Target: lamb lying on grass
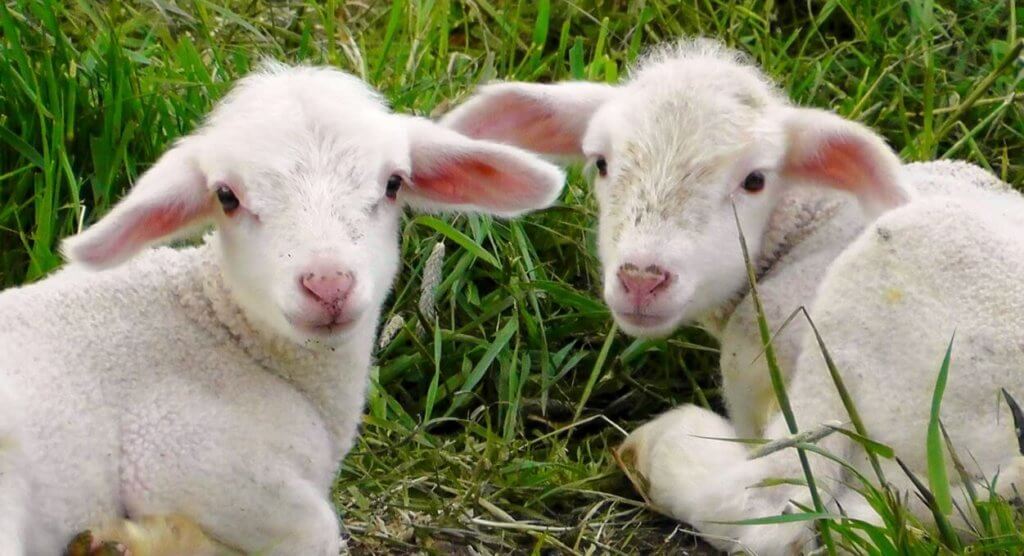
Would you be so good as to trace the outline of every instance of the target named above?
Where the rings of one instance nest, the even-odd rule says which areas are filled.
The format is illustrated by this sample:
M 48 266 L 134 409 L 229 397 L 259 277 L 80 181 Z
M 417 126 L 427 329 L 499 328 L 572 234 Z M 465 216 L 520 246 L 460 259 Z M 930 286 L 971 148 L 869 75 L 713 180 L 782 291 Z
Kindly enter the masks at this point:
M 498 140 L 551 155 L 585 155 L 596 174 L 594 186 L 600 206 L 599 247 L 605 271 L 605 298 L 623 330 L 639 337 L 666 335 L 682 323 L 698 321 L 719 337 L 725 399 L 731 420 L 694 405 L 672 410 L 632 433 L 621 450 L 649 483 L 649 497 L 661 511 L 696 526 L 722 549 L 746 548 L 760 554 L 785 554 L 809 549 L 813 533 L 803 524 L 748 526 L 725 523 L 783 513 L 791 500 L 811 507 L 806 486 L 754 486 L 769 478 L 803 478 L 794 449 L 751 460 L 744 444 L 715 439 L 752 437 L 783 438 L 790 433 L 775 403 L 753 308 L 733 210 L 734 203 L 755 264 L 768 321 L 777 326 L 800 306 L 808 306 L 872 438 L 891 446 L 916 475 L 926 477 L 925 439 L 933 390 L 947 344 L 956 331 L 951 371 L 942 406 L 942 422 L 977 480 L 998 478 L 997 492 L 1024 488 L 1024 473 L 1010 412 L 1000 401 L 1000 388 L 1024 400 L 1024 200 L 997 179 L 968 163 L 942 162 L 903 165 L 876 133 L 824 111 L 793 107 L 763 74 L 737 54 L 710 41 L 696 41 L 661 49 L 640 63 L 628 82 L 618 87 L 585 83 L 489 85 L 442 122 L 474 137 Z M 833 420 L 849 421 L 813 335 L 801 318 L 774 340 L 799 428 L 804 431 Z M 848 484 L 859 484 L 835 462 L 811 455 L 816 482 L 851 516 L 877 521 L 877 515 Z M 845 435 L 833 434 L 819 445 L 873 477 L 862 449 Z M 911 490 L 906 474 L 886 460 L 883 474 L 897 489 Z
M 232 549 L 263 554 L 337 555 L 340 528 L 328 493 L 340 461 L 352 445 L 363 407 L 374 334 L 381 308 L 399 265 L 398 230 L 402 205 L 475 210 L 509 216 L 549 205 L 560 191 L 564 177 L 560 169 L 516 148 L 469 139 L 426 120 L 389 113 L 378 95 L 357 79 L 330 69 L 269 67 L 242 80 L 200 129 L 171 148 L 107 216 L 63 246 L 72 264 L 41 283 L 6 291 L 0 297 L 0 480 L 0 555 L 57 555 L 77 531 L 118 518 L 176 515 Z M 216 227 L 202 246 L 182 249 L 146 248 L 211 223 Z

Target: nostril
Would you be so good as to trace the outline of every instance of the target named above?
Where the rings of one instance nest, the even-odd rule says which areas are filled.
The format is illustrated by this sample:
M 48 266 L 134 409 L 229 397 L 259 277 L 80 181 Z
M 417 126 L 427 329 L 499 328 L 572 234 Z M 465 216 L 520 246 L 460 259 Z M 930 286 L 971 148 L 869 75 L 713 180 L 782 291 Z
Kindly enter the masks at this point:
M 620 284 L 627 293 L 631 292 L 632 273 L 627 269 L 627 265 L 623 265 L 618 269 L 617 276 Z
M 672 277 L 671 273 L 655 265 L 648 267 L 650 273 L 658 276 L 659 278 L 657 285 L 655 286 L 655 290 L 659 290 L 670 285 Z
M 317 299 L 317 295 L 314 290 L 310 285 L 314 278 L 311 273 L 307 273 L 301 275 L 298 280 L 298 285 L 306 294 L 311 296 Z
M 302 288 L 307 294 L 324 303 L 335 305 L 347 298 L 355 284 L 355 279 L 353 273 L 344 271 L 331 271 L 322 273 L 306 273 L 301 276 L 300 281 Z
M 620 266 L 617 275 L 621 285 L 626 292 L 634 295 L 649 296 L 668 286 L 672 275 L 657 265 L 650 265 L 642 270 L 635 265 L 627 263 Z

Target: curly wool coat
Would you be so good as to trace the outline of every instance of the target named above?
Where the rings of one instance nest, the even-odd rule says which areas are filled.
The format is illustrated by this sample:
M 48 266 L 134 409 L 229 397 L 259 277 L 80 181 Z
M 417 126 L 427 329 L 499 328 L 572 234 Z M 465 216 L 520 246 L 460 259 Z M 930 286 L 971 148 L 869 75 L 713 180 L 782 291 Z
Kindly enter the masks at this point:
M 234 546 L 252 550 L 266 547 L 301 523 L 318 533 L 310 538 L 338 540 L 338 524 L 333 510 L 324 498 L 339 463 L 352 444 L 363 405 L 373 330 L 332 351 L 315 351 L 254 329 L 227 294 L 209 246 L 179 250 L 157 248 L 118 268 L 97 273 L 72 266 L 41 283 L 0 293 L 0 310 L 9 324 L 0 334 L 0 381 L 17 396 L 20 432 L 3 436 L 0 464 L 18 455 L 28 476 L 0 475 L 0 493 L 18 490 L 21 496 L 0 496 L 0 532 L 5 541 L 19 536 L 4 528 L 6 517 L 27 510 L 24 550 L 29 554 L 58 554 L 72 533 L 116 516 L 185 513 L 204 523 L 208 533 Z M 301 553 L 329 553 L 329 546 L 308 546 Z M 238 523 L 252 523 L 252 531 L 238 527 Z M 18 548 L 7 545 L 4 550 L 18 555 Z

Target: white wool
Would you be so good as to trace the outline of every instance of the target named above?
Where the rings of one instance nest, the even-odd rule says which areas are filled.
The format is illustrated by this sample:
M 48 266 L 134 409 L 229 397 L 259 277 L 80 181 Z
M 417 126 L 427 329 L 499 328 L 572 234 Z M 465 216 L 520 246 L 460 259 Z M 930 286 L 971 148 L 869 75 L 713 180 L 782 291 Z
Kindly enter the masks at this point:
M 954 194 L 935 194 L 888 213 L 866 229 L 826 267 L 813 301 L 800 297 L 799 288 L 813 285 L 797 278 L 783 288 L 761 290 L 776 322 L 787 309 L 806 302 L 872 438 L 891 447 L 918 477 L 926 477 L 925 439 L 933 389 L 945 348 L 954 337 L 951 369 L 942 404 L 942 420 L 955 447 L 979 484 L 998 478 L 997 491 L 1011 498 L 1023 485 L 1012 417 L 999 392 L 1004 388 L 1019 400 L 1024 396 L 1024 312 L 1024 287 L 1018 278 L 1024 270 L 1024 200 L 1017 193 L 987 189 L 995 180 L 986 180 L 987 185 L 966 183 Z M 664 512 L 696 525 L 722 548 L 742 546 L 761 554 L 786 554 L 808 549 L 813 535 L 804 525 L 745 527 L 721 523 L 782 513 L 791 499 L 810 504 L 806 488 L 789 486 L 751 489 L 747 487 L 769 478 L 803 476 L 794 451 L 788 450 L 752 461 L 735 456 L 733 443 L 709 446 L 706 437 L 750 436 L 741 430 L 723 434 L 720 426 L 707 426 L 707 410 L 692 407 L 667 413 L 631 434 L 624 447 L 650 485 L 649 495 Z M 802 325 L 799 333 L 787 332 L 780 350 L 780 364 L 793 369 L 787 390 L 801 430 L 832 419 L 848 421 L 814 338 Z M 761 343 L 752 329 L 745 335 L 737 325 L 722 344 L 743 354 L 723 363 L 723 372 L 733 371 L 735 384 L 725 392 L 731 404 L 737 404 L 736 391 L 765 388 L 763 362 L 750 364 Z M 834 462 L 812 455 L 813 470 L 829 504 L 836 498 L 844 509 L 872 522 L 878 519 L 858 494 L 841 486 L 858 483 Z M 834 435 L 818 445 L 855 464 L 866 477 L 874 474 L 860 450 L 846 436 Z M 929 520 L 930 512 L 919 503 L 905 474 L 891 461 L 883 460 L 887 480 L 905 494 L 919 517 Z M 768 400 L 769 393 L 748 401 L 767 415 L 766 438 L 787 436 L 785 422 Z M 954 494 L 964 496 L 955 471 L 950 468 Z M 702 471 L 696 461 L 716 461 L 713 472 Z M 968 175 L 971 171 L 959 165 L 946 168 Z M 911 167 L 927 175 L 930 164 Z M 688 432 L 670 436 L 658 430 Z
M 795 189 L 780 202 L 764 232 L 763 246 L 755 262 L 761 272 L 759 289 L 769 322 L 778 327 L 802 305 L 810 310 L 873 438 L 892 447 L 920 478 L 926 476 L 925 441 L 932 390 L 944 350 L 956 330 L 952 372 L 943 404 L 943 420 L 960 454 L 971 454 L 977 480 L 1000 478 L 1000 493 L 1024 486 L 1017 471 L 1021 465 L 1009 412 L 998 400 L 1001 387 L 1024 398 L 1024 320 L 1024 290 L 1016 278 L 1024 274 L 1024 200 L 991 174 L 963 162 L 940 161 L 905 165 L 902 175 L 923 197 L 888 213 L 864 232 L 865 218 L 852 199 L 810 188 Z M 751 461 L 736 456 L 734 443 L 711 445 L 703 438 L 728 436 L 780 438 L 788 434 L 774 398 L 750 297 L 724 304 L 704 317 L 709 329 L 719 335 L 724 394 L 734 430 L 724 433 L 707 411 L 692 407 L 667 413 L 631 434 L 624 447 L 650 485 L 649 496 L 664 512 L 698 527 L 711 542 L 723 548 L 751 550 L 759 554 L 792 554 L 813 549 L 813 533 L 803 524 L 748 527 L 722 524 L 786 512 L 791 498 L 810 505 L 806 487 L 749 488 L 765 479 L 803 476 L 794 450 Z M 791 402 L 802 430 L 832 419 L 848 420 L 805 319 L 800 315 L 773 342 L 788 384 Z M 824 458 L 812 458 L 819 483 L 834 493 L 825 501 L 863 519 L 879 520 L 859 495 L 838 486 L 856 481 Z M 849 439 L 836 434 L 821 446 L 858 464 L 864 475 L 873 476 L 866 460 Z M 905 494 L 923 520 L 930 518 L 903 472 L 891 464 L 885 477 Z
M 0 554 L 57 555 L 76 532 L 93 527 L 158 553 L 222 545 L 243 553 L 337 555 L 342 542 L 329 490 L 342 459 L 354 443 L 363 407 L 375 330 L 399 264 L 398 229 L 402 205 L 474 209 L 508 216 L 549 205 L 558 195 L 565 175 L 556 167 L 515 148 L 468 139 L 428 121 L 389 113 L 377 94 L 359 80 L 335 70 L 270 64 L 240 82 L 197 131 L 181 140 L 148 170 L 124 199 L 96 224 L 64 243 L 72 264 L 41 282 L 0 293 L 0 311 L 6 323 L 0 337 Z M 214 229 L 200 246 L 181 249 L 147 248 L 212 224 Z
M 21 471 L 25 465 L 23 428 L 21 424 L 21 408 L 9 382 L 0 375 L 0 538 L 11 542 L 4 548 L 14 554 L 19 554 L 24 551 L 23 537 L 28 491 L 27 479 Z
M 817 289 L 834 260 L 863 230 L 866 222 L 853 202 L 840 196 L 824 194 L 814 189 L 799 189 L 778 207 L 765 234 L 766 249 L 759 257 L 759 267 L 771 266 L 759 279 L 758 287 L 769 323 L 779 327 L 801 306 L 811 308 Z M 761 434 L 768 419 L 777 409 L 758 333 L 752 301 L 744 287 L 736 302 L 725 305 L 706 319 L 706 326 L 718 336 L 721 346 L 721 366 L 724 392 L 730 415 L 741 436 L 752 437 Z M 973 196 L 978 191 L 1007 191 L 1007 185 L 978 167 L 958 160 L 907 164 L 904 169 L 907 180 L 926 196 L 947 195 Z M 791 373 L 795 367 L 807 321 L 801 315 L 774 338 L 774 346 L 784 372 Z
M 25 527 L 27 554 L 58 554 L 72 533 L 123 515 L 187 514 L 215 538 L 250 551 L 292 536 L 295 526 L 322 529 L 313 537 L 289 539 L 307 553 L 326 554 L 337 542 L 337 523 L 326 495 L 340 460 L 353 441 L 362 407 L 373 329 L 368 327 L 365 340 L 325 353 L 283 342 L 266 342 L 249 325 L 220 287 L 219 269 L 210 256 L 210 246 L 182 250 L 154 249 L 119 268 L 97 274 L 72 267 L 34 286 L 6 292 L 0 299 L 0 311 L 18 325 L 0 333 L 0 350 L 7 355 L 1 369 L 22 401 L 31 498 Z M 304 376 L 291 371 L 294 363 L 301 362 Z
M 1024 400 L 1024 298 L 1019 277 L 1024 275 L 1024 200 L 995 177 L 968 163 L 941 161 L 905 165 L 874 131 L 825 111 L 793 106 L 766 76 L 744 56 L 713 41 L 697 39 L 653 49 L 621 85 L 504 83 L 486 86 L 442 121 L 467 134 L 506 142 L 547 154 L 585 156 L 595 171 L 594 188 L 599 207 L 599 252 L 604 268 L 604 297 L 622 330 L 636 336 L 661 336 L 685 322 L 701 322 L 720 340 L 723 392 L 730 421 L 693 406 L 672 410 L 630 434 L 621 452 L 649 483 L 648 495 L 663 512 L 696 526 L 721 548 L 748 548 L 759 554 L 785 554 L 808 549 L 813 536 L 804 524 L 741 527 L 722 523 L 779 514 L 792 498 L 808 505 L 806 487 L 753 488 L 767 478 L 798 478 L 802 474 L 792 449 L 749 462 L 737 444 L 708 438 L 787 437 L 770 382 L 738 240 L 737 215 L 758 275 L 758 287 L 769 323 L 778 328 L 801 306 L 811 311 L 872 434 L 889 445 L 922 477 L 927 410 L 944 349 L 955 328 L 958 334 L 943 416 L 955 443 L 978 459 L 977 475 L 992 478 L 1002 468 L 1003 489 L 1022 478 L 1008 411 L 998 403 L 1001 386 Z M 802 315 L 773 339 L 801 430 L 847 418 Z M 847 479 L 835 465 L 815 457 L 814 465 L 844 507 L 860 517 L 878 519 L 840 480 Z M 870 476 L 863 457 L 845 436 L 834 434 L 820 445 L 853 461 Z M 886 476 L 895 482 L 903 473 L 893 469 Z

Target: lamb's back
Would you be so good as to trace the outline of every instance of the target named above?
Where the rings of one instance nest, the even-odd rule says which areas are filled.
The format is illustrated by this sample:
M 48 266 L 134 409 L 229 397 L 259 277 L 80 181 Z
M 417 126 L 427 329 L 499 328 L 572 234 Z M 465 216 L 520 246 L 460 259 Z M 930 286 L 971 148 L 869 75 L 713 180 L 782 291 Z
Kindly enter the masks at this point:
M 801 223 L 802 228 L 792 235 L 799 240 L 784 247 L 782 255 L 771 270 L 759 280 L 759 292 L 769 323 L 776 327 L 784 322 L 800 307 L 812 308 L 821 282 L 834 261 L 861 235 L 867 223 L 855 199 L 835 192 L 806 188 L 792 192 L 784 224 Z M 739 400 L 729 409 L 742 435 L 757 435 L 766 420 L 774 410 L 774 396 L 761 355 L 763 350 L 757 331 L 755 310 L 748 295 L 738 305 L 721 332 L 722 357 L 721 366 L 726 390 L 734 392 L 725 398 Z M 921 197 L 917 202 L 940 196 L 969 199 L 1010 194 L 1008 186 L 986 170 L 967 162 L 943 160 L 908 164 L 903 167 L 903 177 L 912 184 Z M 797 318 L 775 337 L 774 346 L 782 368 L 787 373 L 795 369 L 807 326 L 803 318 Z M 822 215 L 816 219 L 807 217 L 809 212 Z
M 1024 287 L 1019 279 L 1024 272 L 1024 197 L 1003 188 L 983 188 L 966 195 L 952 194 L 929 196 L 886 214 L 870 225 L 830 267 L 823 280 L 814 307 L 815 320 L 873 438 L 895 448 L 902 459 L 916 471 L 925 470 L 925 437 L 935 381 L 947 346 L 952 341 L 952 362 L 942 407 L 944 423 L 959 452 L 971 454 L 989 478 L 1017 453 L 1012 420 L 999 395 L 1003 388 L 1019 399 L 1024 397 Z M 791 392 L 794 402 L 821 400 L 832 388 L 821 364 L 815 341 L 808 333 L 804 339 L 799 381 Z M 837 401 L 832 399 L 833 417 L 843 414 Z

